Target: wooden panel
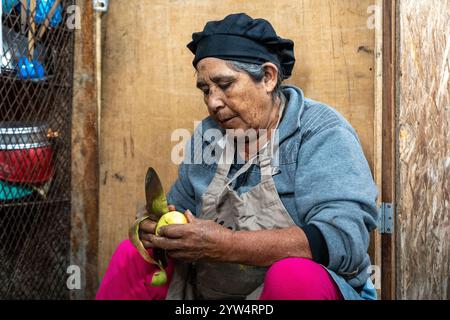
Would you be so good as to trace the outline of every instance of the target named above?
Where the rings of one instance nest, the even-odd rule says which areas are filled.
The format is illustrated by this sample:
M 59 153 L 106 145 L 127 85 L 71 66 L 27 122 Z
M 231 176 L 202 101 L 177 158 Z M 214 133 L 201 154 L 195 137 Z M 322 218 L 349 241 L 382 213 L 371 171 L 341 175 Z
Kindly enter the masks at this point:
M 382 134 L 383 138 L 381 143 L 382 153 L 382 201 L 385 203 L 396 203 L 396 180 L 395 176 L 396 172 L 395 154 L 396 144 L 396 81 L 395 77 L 396 63 L 396 38 L 397 27 L 396 22 L 397 4 L 397 0 L 383 0 L 383 78 L 382 99 L 383 103 L 382 112 Z M 382 270 L 381 284 L 382 290 L 381 298 L 384 300 L 396 299 L 395 290 L 395 267 L 395 252 L 396 228 L 392 234 L 383 234 L 381 238 L 382 255 L 381 272 Z
M 382 119 L 383 115 L 383 63 L 384 59 L 383 50 L 383 14 L 383 0 L 377 0 L 373 9 L 379 11 L 375 11 L 374 23 L 375 29 L 375 57 L 374 110 L 374 125 L 373 154 L 373 166 L 372 168 L 374 179 L 379 188 L 380 195 L 382 193 L 382 179 L 383 175 L 382 166 L 382 157 L 383 135 L 383 123 Z M 372 264 L 380 267 L 377 271 L 382 273 L 375 275 L 373 279 L 377 289 L 378 297 L 382 297 L 381 288 L 381 280 L 383 272 L 382 268 L 382 247 L 381 245 L 382 237 L 378 229 L 371 233 L 371 242 L 369 248 L 369 253 L 372 260 Z M 381 205 L 382 197 L 379 195 L 377 203 L 378 208 Z
M 98 203 L 99 184 L 98 180 L 99 172 L 97 118 L 98 120 L 95 74 L 96 70 L 95 57 L 95 19 L 92 6 L 84 1 L 78 1 L 81 14 L 81 29 L 75 31 L 74 75 L 74 89 L 72 123 L 72 212 L 71 243 L 71 264 L 79 266 L 82 278 L 81 280 L 82 290 L 71 290 L 71 299 L 90 299 L 94 296 L 98 286 L 98 229 L 99 201 Z
M 128 225 L 132 222 L 134 213 L 144 202 L 143 179 L 147 166 L 154 166 L 161 174 L 167 191 L 176 177 L 177 169 L 170 159 L 171 148 L 175 143 L 170 141 L 171 132 L 177 128 L 185 128 L 193 132 L 194 120 L 201 120 L 207 113 L 200 93 L 195 88 L 195 74 L 191 63 L 192 56 L 185 46 L 190 41 L 192 32 L 201 30 L 207 21 L 219 19 L 232 12 L 245 12 L 254 17 L 264 17 L 270 21 L 281 36 L 294 39 L 297 60 L 294 75 L 288 82 L 304 89 L 307 96 L 330 104 L 344 114 L 353 124 L 361 138 L 366 156 L 373 168 L 374 159 L 374 30 L 367 27 L 368 8 L 374 2 L 369 0 L 329 0 L 273 1 L 266 0 L 252 1 L 154 1 L 119 1 L 111 2 L 109 11 L 105 17 L 105 41 L 103 59 L 103 92 L 101 122 L 100 187 L 100 274 L 104 271 L 112 252 L 119 242 L 126 237 Z
M 400 88 L 399 131 L 399 141 L 398 222 L 399 226 L 398 261 L 398 297 L 402 299 L 449 299 L 450 251 L 450 115 L 449 55 L 450 51 L 450 0 L 400 0 L 400 50 L 399 54 L 400 64 L 399 84 Z

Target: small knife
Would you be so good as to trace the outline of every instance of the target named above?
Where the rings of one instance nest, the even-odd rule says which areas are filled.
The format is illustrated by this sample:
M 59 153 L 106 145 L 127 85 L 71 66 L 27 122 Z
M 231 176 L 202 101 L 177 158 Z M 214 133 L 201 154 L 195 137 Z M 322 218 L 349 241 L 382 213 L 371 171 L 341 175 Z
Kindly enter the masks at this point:
M 158 265 L 159 265 L 158 261 L 160 261 L 163 267 L 167 267 L 167 259 L 165 251 L 157 248 L 153 248 L 153 259 L 143 245 L 139 238 L 139 225 L 145 220 L 150 219 L 157 222 L 161 216 L 169 211 L 165 194 L 160 180 L 155 170 L 151 167 L 149 167 L 146 174 L 145 181 L 145 190 L 147 214 L 136 221 L 129 229 L 129 238 L 145 261 Z
M 146 174 L 145 183 L 145 190 L 147 211 L 151 220 L 158 221 L 160 217 L 169 211 L 168 205 L 164 190 L 160 179 L 158 175 L 155 170 L 151 167 L 149 167 Z M 167 266 L 167 260 L 166 251 L 158 248 L 153 248 L 153 255 L 156 261 L 160 261 L 164 268 Z

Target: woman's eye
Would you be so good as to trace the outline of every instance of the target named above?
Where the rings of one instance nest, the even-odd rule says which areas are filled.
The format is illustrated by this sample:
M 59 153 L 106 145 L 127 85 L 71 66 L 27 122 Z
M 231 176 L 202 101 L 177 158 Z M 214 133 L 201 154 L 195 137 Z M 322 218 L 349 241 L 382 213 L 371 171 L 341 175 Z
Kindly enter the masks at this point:
M 217 84 L 217 88 L 218 87 L 223 91 L 227 90 L 230 86 L 233 83 L 231 82 L 227 83 L 221 84 Z M 210 91 L 209 89 L 205 88 L 206 89 L 201 89 L 201 90 L 205 96 L 209 95 Z
M 225 90 L 229 88 L 231 84 L 231 82 L 224 84 L 220 84 L 219 87 L 223 90 Z

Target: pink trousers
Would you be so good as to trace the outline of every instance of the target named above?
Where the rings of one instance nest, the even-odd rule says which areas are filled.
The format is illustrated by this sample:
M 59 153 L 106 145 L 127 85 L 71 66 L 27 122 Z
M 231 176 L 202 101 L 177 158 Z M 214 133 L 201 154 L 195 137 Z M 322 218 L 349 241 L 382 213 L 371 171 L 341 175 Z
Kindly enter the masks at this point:
M 305 258 L 287 258 L 274 263 L 268 270 L 264 283 L 263 291 L 260 297 L 261 300 L 341 300 L 342 296 L 339 289 L 330 275 L 321 265 Z M 155 287 L 150 285 L 153 273 L 159 270 L 157 267 L 144 261 L 129 240 L 125 240 L 118 247 L 113 255 L 96 296 L 96 300 L 164 300 L 168 290 L 168 284 L 161 287 Z M 169 282 L 173 274 L 174 261 L 170 261 L 166 270 Z

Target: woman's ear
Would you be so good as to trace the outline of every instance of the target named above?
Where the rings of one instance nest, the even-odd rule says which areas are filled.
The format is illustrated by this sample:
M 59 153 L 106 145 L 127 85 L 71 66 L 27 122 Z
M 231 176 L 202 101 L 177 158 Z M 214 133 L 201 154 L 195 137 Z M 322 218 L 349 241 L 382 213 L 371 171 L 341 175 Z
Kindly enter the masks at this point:
M 271 94 L 274 90 L 277 84 L 278 78 L 278 69 L 275 64 L 268 62 L 263 64 L 263 67 L 265 72 L 264 79 L 264 83 L 266 91 Z

